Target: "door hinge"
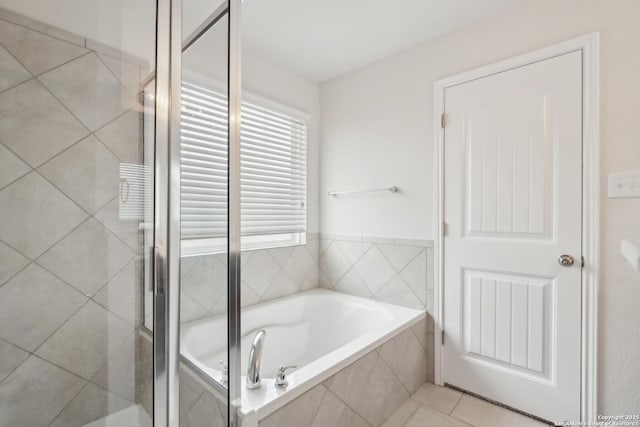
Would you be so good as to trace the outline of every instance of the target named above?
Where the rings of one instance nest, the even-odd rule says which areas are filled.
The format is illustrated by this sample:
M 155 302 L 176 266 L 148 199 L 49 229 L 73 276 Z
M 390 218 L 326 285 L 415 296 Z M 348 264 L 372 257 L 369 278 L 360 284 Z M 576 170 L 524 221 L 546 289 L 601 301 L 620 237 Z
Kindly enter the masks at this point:
M 444 346 L 445 344 L 445 332 L 443 329 L 441 332 L 441 345 Z
M 448 234 L 448 227 L 447 223 L 443 223 L 443 226 L 442 231 L 443 237 L 446 237 Z
M 581 256 L 581 267 L 584 268 L 585 266 L 585 260 L 584 256 Z
M 445 128 L 446 123 L 445 118 L 445 114 L 444 111 L 441 115 L 441 128 Z

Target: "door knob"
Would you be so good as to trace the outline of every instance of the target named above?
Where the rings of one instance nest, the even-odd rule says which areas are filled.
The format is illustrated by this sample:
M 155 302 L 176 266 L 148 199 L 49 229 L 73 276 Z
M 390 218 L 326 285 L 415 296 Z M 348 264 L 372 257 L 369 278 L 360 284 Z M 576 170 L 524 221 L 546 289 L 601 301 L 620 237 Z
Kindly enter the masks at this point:
M 570 267 L 574 264 L 574 260 L 572 256 L 568 255 L 562 255 L 558 258 L 558 262 L 561 266 L 566 267 Z

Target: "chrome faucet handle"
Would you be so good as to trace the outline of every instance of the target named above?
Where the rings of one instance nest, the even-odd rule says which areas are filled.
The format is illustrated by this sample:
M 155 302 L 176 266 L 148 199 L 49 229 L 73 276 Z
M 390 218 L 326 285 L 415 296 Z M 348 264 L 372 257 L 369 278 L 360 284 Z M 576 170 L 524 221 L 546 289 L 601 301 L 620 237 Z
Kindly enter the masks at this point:
M 263 330 L 258 330 L 255 335 L 249 354 L 248 366 L 246 378 L 246 388 L 249 390 L 253 390 L 261 387 L 262 375 L 262 356 L 265 336 L 266 332 Z
M 224 383 L 228 383 L 229 375 L 228 377 L 229 371 L 229 365 L 222 360 L 221 360 L 217 363 L 221 366 L 222 370 L 222 376 L 221 381 Z
M 287 387 L 288 385 L 288 380 L 286 377 L 286 372 L 288 369 L 292 369 L 297 368 L 297 365 L 291 365 L 289 366 L 284 366 L 279 368 L 276 377 L 275 383 L 276 387 Z

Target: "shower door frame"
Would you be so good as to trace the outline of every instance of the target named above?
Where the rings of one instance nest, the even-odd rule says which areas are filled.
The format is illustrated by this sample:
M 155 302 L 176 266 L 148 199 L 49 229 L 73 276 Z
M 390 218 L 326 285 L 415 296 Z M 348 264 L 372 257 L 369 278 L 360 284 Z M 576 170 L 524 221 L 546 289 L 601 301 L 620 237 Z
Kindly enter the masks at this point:
M 180 227 L 180 127 L 182 51 L 195 41 L 189 39 L 183 48 L 182 35 L 182 0 L 157 0 L 156 15 L 155 135 L 155 156 L 153 277 L 154 308 L 153 313 L 153 427 L 172 427 L 179 425 L 180 343 Z M 240 26 L 241 0 L 225 0 L 216 10 L 213 24 L 203 27 L 198 36 L 204 33 L 228 12 L 228 116 L 229 120 L 228 195 L 228 284 L 228 354 L 229 370 L 228 397 L 228 425 L 238 427 L 237 405 L 241 397 L 240 370 L 240 248 L 240 116 L 241 94 L 241 31 Z
M 181 44 L 182 0 L 157 0 L 156 13 L 156 59 L 155 90 L 154 215 L 153 282 L 153 427 L 167 427 L 179 424 L 179 329 L 180 229 L 180 131 Z

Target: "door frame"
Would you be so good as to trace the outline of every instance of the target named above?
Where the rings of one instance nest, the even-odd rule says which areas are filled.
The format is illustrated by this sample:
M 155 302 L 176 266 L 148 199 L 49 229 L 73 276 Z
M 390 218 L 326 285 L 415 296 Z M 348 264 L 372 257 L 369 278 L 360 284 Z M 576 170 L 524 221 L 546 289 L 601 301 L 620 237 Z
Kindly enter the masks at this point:
M 599 164 L 599 33 L 595 32 L 476 69 L 442 79 L 434 82 L 433 138 L 435 151 L 434 162 L 435 196 L 434 263 L 434 384 L 444 385 L 442 369 L 443 360 L 444 288 L 443 274 L 444 248 L 444 137 L 443 119 L 445 90 L 450 87 L 576 51 L 583 51 L 582 134 L 582 254 L 585 263 L 582 272 L 581 363 L 581 421 L 595 421 L 597 414 L 597 376 L 598 324 L 599 228 L 599 203 L 600 199 Z

